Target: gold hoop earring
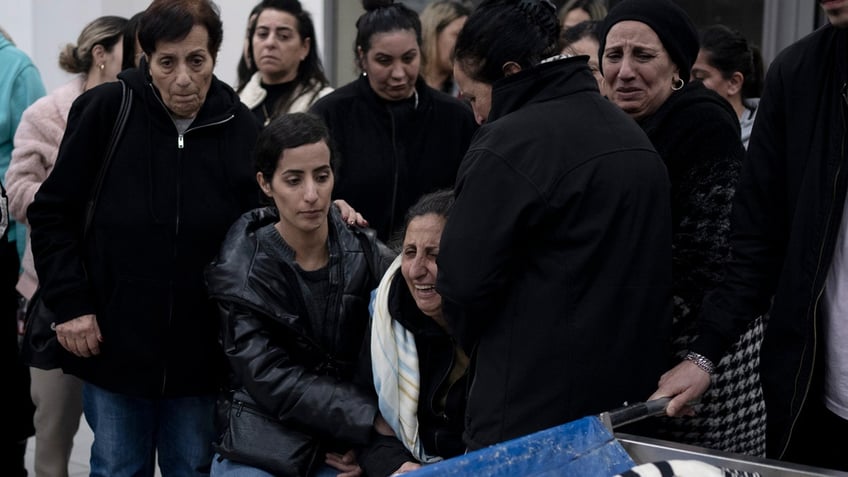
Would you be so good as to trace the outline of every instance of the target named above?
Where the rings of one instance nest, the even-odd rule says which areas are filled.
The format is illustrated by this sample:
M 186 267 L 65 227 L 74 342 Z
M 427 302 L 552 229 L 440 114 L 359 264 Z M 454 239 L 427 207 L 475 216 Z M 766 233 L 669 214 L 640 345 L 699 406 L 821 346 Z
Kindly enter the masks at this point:
M 673 83 L 671 89 L 674 91 L 678 91 L 684 87 L 685 83 L 685 82 L 682 78 L 678 78 L 675 80 L 673 80 Z

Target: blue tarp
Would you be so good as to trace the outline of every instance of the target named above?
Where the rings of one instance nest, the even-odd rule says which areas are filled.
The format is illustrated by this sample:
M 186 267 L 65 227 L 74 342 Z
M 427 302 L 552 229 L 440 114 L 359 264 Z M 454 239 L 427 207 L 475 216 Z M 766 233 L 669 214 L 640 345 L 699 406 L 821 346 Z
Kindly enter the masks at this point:
M 622 446 L 596 416 L 590 416 L 558 426 L 423 467 L 406 475 L 417 477 L 434 476 L 490 476 L 495 477 L 612 476 L 630 469 L 635 464 Z

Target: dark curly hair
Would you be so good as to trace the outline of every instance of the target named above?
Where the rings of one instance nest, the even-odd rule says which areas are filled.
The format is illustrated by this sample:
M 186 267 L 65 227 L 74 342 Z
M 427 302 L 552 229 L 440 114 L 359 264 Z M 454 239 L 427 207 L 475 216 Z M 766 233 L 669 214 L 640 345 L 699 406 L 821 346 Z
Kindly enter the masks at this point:
M 545 58 L 556 54 L 559 50 L 559 39 L 560 27 L 556 14 L 556 7 L 548 0 L 486 0 L 477 7 L 466 22 L 457 39 L 454 52 L 454 60 L 471 79 L 490 84 L 504 77 L 503 65 L 509 62 L 515 62 L 524 69 L 529 69 Z

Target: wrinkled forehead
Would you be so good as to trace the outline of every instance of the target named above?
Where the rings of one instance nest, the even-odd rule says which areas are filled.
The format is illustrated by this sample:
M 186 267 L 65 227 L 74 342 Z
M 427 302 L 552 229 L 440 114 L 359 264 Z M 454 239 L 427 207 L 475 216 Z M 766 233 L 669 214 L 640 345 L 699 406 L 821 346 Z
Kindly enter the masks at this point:
M 655 31 L 649 26 L 642 22 L 631 20 L 628 20 L 619 22 L 612 26 L 607 34 L 606 40 L 605 49 L 616 48 L 621 48 L 627 46 L 663 50 L 665 49 Z

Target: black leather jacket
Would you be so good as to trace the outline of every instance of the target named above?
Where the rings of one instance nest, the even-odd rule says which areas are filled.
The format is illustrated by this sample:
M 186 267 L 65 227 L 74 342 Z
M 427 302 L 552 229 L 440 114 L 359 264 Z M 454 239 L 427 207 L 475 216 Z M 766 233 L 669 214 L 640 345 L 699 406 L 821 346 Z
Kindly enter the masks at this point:
M 377 409 L 372 387 L 360 384 L 360 358 L 369 320 L 367 306 L 370 293 L 387 267 L 388 250 L 377 241 L 372 230 L 349 229 L 341 220 L 335 208 L 331 208 L 329 243 L 329 287 L 328 312 L 325 317 L 315 317 L 315 306 L 310 303 L 310 292 L 294 265 L 294 253 L 280 237 L 273 225 L 279 220 L 274 208 L 265 208 L 252 211 L 242 216 L 229 231 L 217 259 L 207 267 L 206 278 L 210 294 L 220 309 L 222 343 L 231 367 L 231 388 L 244 390 L 265 413 L 324 439 L 362 445 L 370 436 Z M 362 245 L 366 245 L 371 249 L 364 253 Z

